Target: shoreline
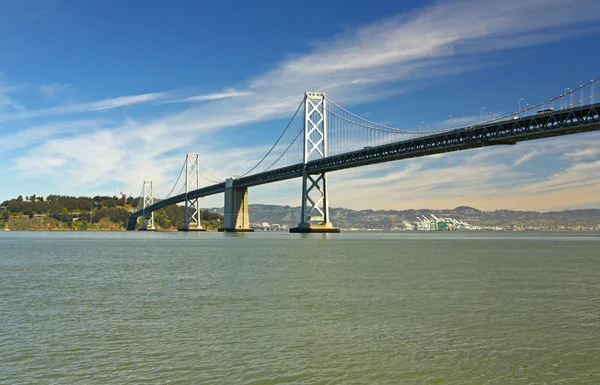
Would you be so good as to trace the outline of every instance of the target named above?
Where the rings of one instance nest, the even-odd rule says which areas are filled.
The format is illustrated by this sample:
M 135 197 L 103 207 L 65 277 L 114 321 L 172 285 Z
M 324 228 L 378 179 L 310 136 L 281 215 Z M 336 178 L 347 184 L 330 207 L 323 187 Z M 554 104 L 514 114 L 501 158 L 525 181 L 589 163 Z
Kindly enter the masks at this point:
M 537 229 L 515 230 L 509 230 L 497 231 L 493 230 L 463 231 L 434 231 L 404 230 L 366 229 L 359 229 L 355 228 L 347 229 L 341 228 L 341 231 L 348 232 L 377 232 L 400 233 L 420 233 L 424 234 L 429 233 L 435 234 L 444 233 L 513 233 L 536 232 L 562 232 L 566 233 L 570 232 L 587 233 L 600 233 L 600 230 L 588 230 L 566 229 Z M 128 232 L 126 229 L 62 229 L 58 228 L 56 229 L 1 229 L 0 232 L 72 232 Z M 178 229 L 156 229 L 156 232 L 178 232 Z M 256 232 L 281 233 L 287 233 L 287 231 L 258 231 Z M 218 232 L 218 229 L 206 229 L 206 232 Z M 137 229 L 130 232 L 137 232 Z

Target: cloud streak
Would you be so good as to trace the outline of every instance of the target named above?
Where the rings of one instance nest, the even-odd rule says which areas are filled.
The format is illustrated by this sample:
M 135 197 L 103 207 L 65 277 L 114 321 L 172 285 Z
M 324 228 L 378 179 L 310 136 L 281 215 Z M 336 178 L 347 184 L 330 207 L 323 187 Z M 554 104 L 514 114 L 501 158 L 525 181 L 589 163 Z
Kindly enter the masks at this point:
M 57 115 L 67 115 L 79 113 L 100 111 L 113 109 L 138 104 L 143 104 L 159 100 L 166 96 L 162 93 L 149 93 L 137 95 L 115 97 L 93 102 L 73 104 L 34 110 L 27 110 L 11 114 L 0 116 L 0 122 L 15 120 L 28 119 Z
M 79 120 L 67 122 L 53 123 L 28 127 L 11 134 L 3 134 L 0 149 L 0 154 L 8 152 L 17 149 L 28 148 L 32 146 L 42 144 L 50 140 L 59 136 L 70 135 L 81 133 L 91 132 L 101 127 L 101 120 L 89 119 L 91 120 Z
M 16 92 L 20 88 L 13 86 L 9 86 L 5 85 L 2 81 L 2 73 L 0 73 L 0 120 L 2 116 L 1 114 L 5 111 L 21 110 L 25 108 L 15 100 L 11 95 L 12 93 Z
M 69 84 L 57 83 L 48 83 L 40 86 L 40 92 L 45 96 L 49 98 L 50 98 L 63 91 L 71 87 L 70 86 Z
M 173 100 L 173 96 L 178 92 L 161 92 L 132 95 L 109 98 L 97 101 L 84 103 L 77 103 L 55 107 L 45 108 L 33 110 L 24 110 L 24 108 L 20 108 L 20 112 L 0 116 L 0 122 L 16 120 L 24 120 L 50 116 L 63 115 L 68 115 L 109 110 L 136 105 L 155 103 L 197 103 L 251 95 L 251 92 L 245 91 L 237 91 L 230 89 L 222 92 L 188 96 L 188 97 Z M 57 93 L 69 87 L 69 85 L 55 83 L 42 85 L 39 90 L 48 97 L 54 96 Z M 14 92 L 15 88 L 4 88 L 5 92 L 0 88 L 0 108 L 3 100 L 8 105 L 17 109 L 17 104 L 6 96 L 10 90 Z M 4 94 L 5 99 L 1 99 Z
M 186 97 L 186 98 L 169 101 L 171 103 L 185 103 L 213 101 L 218 100 L 246 96 L 250 96 L 253 94 L 248 91 L 237 91 L 233 89 L 228 89 L 221 92 L 206 94 L 194 95 Z
M 524 163 L 530 159 L 534 156 L 535 156 L 536 152 L 537 151 L 533 150 L 532 151 L 528 153 L 517 159 L 514 163 L 515 166 L 518 166 Z

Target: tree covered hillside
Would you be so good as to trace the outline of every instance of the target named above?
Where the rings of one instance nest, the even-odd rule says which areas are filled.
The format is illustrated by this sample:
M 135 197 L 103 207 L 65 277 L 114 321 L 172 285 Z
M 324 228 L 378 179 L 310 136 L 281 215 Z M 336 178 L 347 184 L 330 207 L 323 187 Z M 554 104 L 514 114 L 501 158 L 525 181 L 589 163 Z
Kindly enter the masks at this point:
M 34 195 L 24 197 L 20 196 L 14 199 L 5 201 L 0 204 L 0 229 L 7 227 L 12 230 L 125 230 L 130 213 L 135 211 L 139 198 L 130 197 L 125 200 L 122 198 L 105 196 L 85 197 L 77 197 L 54 195 L 50 195 L 45 198 Z M 183 224 L 184 214 L 184 207 L 174 205 L 159 210 L 154 213 L 156 227 L 160 229 L 175 230 Z M 221 226 L 222 215 L 206 210 L 201 210 L 201 217 L 202 225 L 210 229 L 215 229 Z

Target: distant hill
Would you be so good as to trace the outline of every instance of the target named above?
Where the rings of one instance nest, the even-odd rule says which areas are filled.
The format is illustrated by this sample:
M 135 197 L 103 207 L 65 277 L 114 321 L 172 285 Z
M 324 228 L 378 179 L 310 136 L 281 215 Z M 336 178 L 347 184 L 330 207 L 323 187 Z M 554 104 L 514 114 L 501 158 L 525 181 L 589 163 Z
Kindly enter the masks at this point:
M 344 228 L 371 229 L 388 229 L 394 227 L 402 227 L 403 220 L 413 223 L 420 217 L 432 214 L 440 218 L 452 218 L 480 226 L 499 226 L 507 230 L 520 229 L 543 230 L 600 230 L 600 209 L 585 209 L 550 212 L 521 211 L 507 210 L 483 211 L 467 206 L 460 206 L 453 209 L 441 210 L 421 209 L 399 210 L 353 210 L 342 208 L 330 208 L 331 221 L 337 226 Z M 275 223 L 289 227 L 298 225 L 301 207 L 256 204 L 252 204 L 248 206 L 251 223 L 258 223 L 267 222 L 271 224 Z M 213 208 L 208 210 L 223 213 L 223 208 Z

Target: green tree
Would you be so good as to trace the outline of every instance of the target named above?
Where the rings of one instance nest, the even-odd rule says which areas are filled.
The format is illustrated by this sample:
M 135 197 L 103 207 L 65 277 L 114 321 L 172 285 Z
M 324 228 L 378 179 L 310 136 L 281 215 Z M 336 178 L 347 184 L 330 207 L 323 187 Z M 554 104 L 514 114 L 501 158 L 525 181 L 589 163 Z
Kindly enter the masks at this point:
M 108 208 L 110 207 L 103 207 L 95 213 L 92 218 L 92 222 L 97 223 L 101 223 L 102 219 L 107 218 L 110 222 L 117 223 L 122 224 L 120 225 L 126 226 L 130 213 L 126 210 L 120 207 Z

